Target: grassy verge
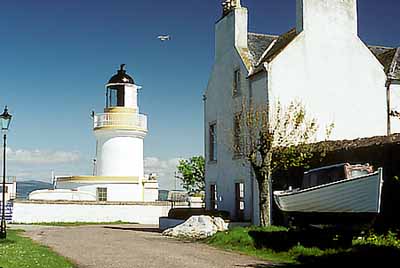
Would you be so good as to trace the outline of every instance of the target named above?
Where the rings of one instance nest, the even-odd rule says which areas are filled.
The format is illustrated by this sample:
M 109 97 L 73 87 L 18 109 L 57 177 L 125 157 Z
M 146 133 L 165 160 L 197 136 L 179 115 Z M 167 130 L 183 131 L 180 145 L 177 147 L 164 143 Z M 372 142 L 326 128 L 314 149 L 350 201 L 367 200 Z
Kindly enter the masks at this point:
M 107 225 L 105 224 L 114 225 L 135 224 L 137 223 L 135 223 L 119 221 L 114 221 L 116 222 L 56 222 L 44 223 L 46 222 L 40 223 L 31 223 L 30 225 L 52 226 L 67 227 L 79 226 L 90 225 Z M 16 223 L 14 224 L 18 224 L 20 223 Z
M 284 264 L 288 267 L 296 267 L 300 266 L 311 267 L 331 267 L 355 262 L 359 264 L 368 266 L 372 264 L 379 265 L 383 259 L 385 263 L 400 263 L 400 242 L 398 234 L 390 232 L 383 235 L 369 234 L 361 237 L 349 238 L 344 238 L 326 231 L 312 232 L 293 232 L 281 227 L 258 228 L 254 227 L 244 228 L 239 227 L 229 231 L 218 233 L 212 237 L 205 240 L 207 244 L 227 250 L 236 251 L 280 264 Z
M 47 247 L 37 244 L 28 238 L 22 237 L 18 234 L 22 231 L 9 230 L 7 234 L 7 239 L 3 240 L 0 240 L 0 267 L 7 268 L 71 268 L 75 266 L 65 258 L 53 252 Z

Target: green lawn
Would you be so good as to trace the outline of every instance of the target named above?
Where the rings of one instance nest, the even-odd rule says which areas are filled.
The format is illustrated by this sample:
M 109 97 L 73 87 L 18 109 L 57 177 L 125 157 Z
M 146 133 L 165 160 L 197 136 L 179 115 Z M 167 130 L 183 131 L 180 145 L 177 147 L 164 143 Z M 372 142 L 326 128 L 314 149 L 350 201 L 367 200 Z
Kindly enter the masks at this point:
M 248 228 L 237 228 L 224 232 L 220 232 L 212 237 L 205 240 L 205 243 L 225 250 L 236 251 L 261 258 L 276 263 L 282 264 L 286 267 L 337 267 L 341 265 L 352 263 L 357 263 L 357 267 L 375 265 L 379 266 L 383 263 L 400 263 L 400 242 L 398 233 L 389 232 L 381 235 L 373 234 L 372 233 L 361 237 L 357 237 L 338 235 L 329 231 L 292 232 L 282 227 L 272 227 L 266 228 L 250 227 Z
M 30 239 L 21 236 L 22 231 L 8 230 L 7 236 L 7 240 L 0 240 L 0 267 L 5 268 L 71 268 L 75 266 L 65 258 L 55 253 L 45 246 L 40 245 Z

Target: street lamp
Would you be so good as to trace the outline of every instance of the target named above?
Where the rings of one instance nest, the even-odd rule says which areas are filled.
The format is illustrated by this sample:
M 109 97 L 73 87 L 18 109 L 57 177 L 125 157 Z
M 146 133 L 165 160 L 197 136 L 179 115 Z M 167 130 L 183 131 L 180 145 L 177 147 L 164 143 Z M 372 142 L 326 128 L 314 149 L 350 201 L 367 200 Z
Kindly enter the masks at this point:
M 0 237 L 1 239 L 6 238 L 6 229 L 5 210 L 5 192 L 6 186 L 5 188 L 6 178 L 6 142 L 7 134 L 11 121 L 12 116 L 8 113 L 8 109 L 6 105 L 3 113 L 0 116 L 0 124 L 1 130 L 3 134 L 3 175 L 2 196 L 2 213 L 1 224 Z

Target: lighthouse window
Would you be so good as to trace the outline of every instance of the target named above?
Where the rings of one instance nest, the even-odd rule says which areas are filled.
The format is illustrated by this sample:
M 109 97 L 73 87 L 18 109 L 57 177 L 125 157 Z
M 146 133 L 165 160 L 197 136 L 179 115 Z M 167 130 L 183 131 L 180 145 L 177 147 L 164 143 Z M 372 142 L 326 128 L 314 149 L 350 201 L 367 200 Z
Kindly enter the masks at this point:
M 107 188 L 97 188 L 97 200 L 100 201 L 107 201 Z
M 107 91 L 107 107 L 122 107 L 125 105 L 124 101 L 125 102 L 124 90 L 123 86 L 115 86 L 117 87 L 109 88 Z

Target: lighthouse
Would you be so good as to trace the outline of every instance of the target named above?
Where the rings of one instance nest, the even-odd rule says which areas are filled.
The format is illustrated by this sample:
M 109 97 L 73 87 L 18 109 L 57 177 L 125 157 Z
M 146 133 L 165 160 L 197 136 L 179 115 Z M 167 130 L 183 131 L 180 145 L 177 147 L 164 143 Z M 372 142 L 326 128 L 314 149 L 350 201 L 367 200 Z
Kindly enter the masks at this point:
M 122 64 L 116 74 L 112 76 L 106 85 L 105 102 L 104 113 L 94 115 L 94 133 L 96 137 L 96 168 L 95 166 L 96 176 L 127 177 L 135 177 L 140 179 L 144 177 L 143 156 L 143 141 L 147 133 L 147 116 L 139 113 L 138 100 L 137 102 L 138 91 L 140 87 L 136 85 L 133 78 L 125 72 L 124 66 L 126 65 Z
M 137 98 L 140 87 L 136 85 L 134 79 L 126 72 L 124 63 L 116 73 L 109 79 L 105 86 L 105 105 L 104 112 L 97 114 L 93 113 L 93 129 L 96 140 L 96 154 L 94 171 L 92 175 L 68 176 L 58 176 L 54 178 L 56 190 L 40 190 L 30 193 L 29 200 L 53 200 L 115 202 L 153 202 L 158 200 L 158 182 L 154 175 L 150 176 L 144 174 L 143 148 L 143 141 L 148 131 L 147 124 L 147 116 L 139 112 L 138 102 Z

